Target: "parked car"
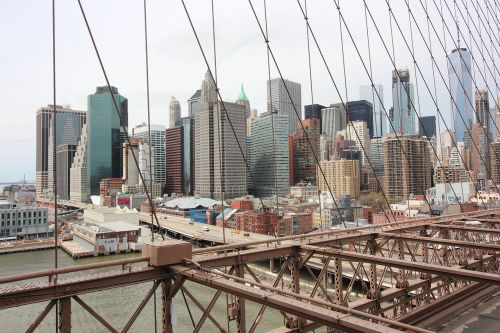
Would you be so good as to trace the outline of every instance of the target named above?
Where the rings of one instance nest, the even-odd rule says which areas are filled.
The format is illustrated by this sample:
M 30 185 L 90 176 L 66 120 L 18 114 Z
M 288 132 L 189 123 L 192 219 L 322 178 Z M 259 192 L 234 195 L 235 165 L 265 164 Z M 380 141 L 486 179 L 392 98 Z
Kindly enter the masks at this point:
M 207 227 L 203 227 L 203 229 L 202 230 L 207 232 L 211 230 Z
M 246 231 L 243 235 L 248 237 L 249 235 L 248 231 L 247 233 Z

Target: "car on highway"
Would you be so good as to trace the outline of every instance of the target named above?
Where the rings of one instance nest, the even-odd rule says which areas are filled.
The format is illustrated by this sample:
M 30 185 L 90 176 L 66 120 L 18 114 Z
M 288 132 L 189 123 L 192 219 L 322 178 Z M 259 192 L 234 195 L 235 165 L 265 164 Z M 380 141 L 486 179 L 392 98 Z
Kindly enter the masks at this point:
M 243 236 L 247 236 L 248 238 L 249 234 L 248 232 L 247 232 L 243 234 Z
M 202 230 L 207 232 L 211 230 L 207 227 L 203 227 L 203 229 Z

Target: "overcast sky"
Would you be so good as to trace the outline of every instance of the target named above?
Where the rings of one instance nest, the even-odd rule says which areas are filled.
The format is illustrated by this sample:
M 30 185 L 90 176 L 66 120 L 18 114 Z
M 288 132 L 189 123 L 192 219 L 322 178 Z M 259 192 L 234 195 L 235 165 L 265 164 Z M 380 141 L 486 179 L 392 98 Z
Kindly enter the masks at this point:
M 0 133 L 1 150 L 0 181 L 17 181 L 25 175 L 30 180 L 35 179 L 35 111 L 41 106 L 52 103 L 51 0 L 2 0 L 0 4 L 0 108 L 1 112 Z M 169 97 L 174 96 L 181 102 L 183 116 L 187 115 L 186 101 L 201 84 L 206 68 L 180 1 L 148 0 L 148 17 L 152 123 L 167 125 Z M 129 101 L 129 128 L 146 120 L 143 3 L 139 0 L 82 0 L 83 4 L 111 82 Z M 224 100 L 235 100 L 243 83 L 252 107 L 265 112 L 267 68 L 265 45 L 247 0 L 215 0 L 219 86 Z M 57 103 L 86 111 L 86 96 L 105 82 L 78 6 L 77 1 L 57 0 L 56 8 Z M 311 99 L 308 70 L 305 23 L 296 0 L 268 0 L 270 44 L 285 78 L 302 83 L 302 104 L 310 104 Z M 338 12 L 332 0 L 308 1 L 310 23 L 342 94 L 345 99 Z M 384 85 L 384 100 L 387 110 L 391 105 L 391 64 L 373 24 L 369 23 L 374 82 Z M 359 0 L 341 0 L 341 8 L 353 37 L 368 67 L 368 52 L 363 2 Z M 359 86 L 370 83 L 347 32 L 343 26 L 348 100 L 358 99 Z M 341 101 L 311 40 L 314 102 L 325 105 Z M 186 0 L 187 5 L 205 50 L 213 64 L 210 0 Z M 381 0 L 367 1 L 387 46 L 391 48 L 389 17 L 386 1 Z M 412 21 L 416 57 L 425 78 L 433 91 L 430 55 Z M 396 67 L 408 67 L 411 71 L 411 81 L 416 82 L 413 61 L 393 20 Z M 408 11 L 404 1 L 390 1 L 400 26 L 409 42 L 410 35 Z M 420 110 L 423 115 L 436 115 L 435 107 L 422 79 L 418 76 Z M 437 71 L 438 105 L 449 119 L 450 99 Z M 434 55 L 443 74 L 447 75 L 445 54 L 431 30 Z M 427 25 L 420 1 L 410 1 L 421 30 L 427 38 Z M 442 26 L 433 2 L 429 1 L 433 22 L 443 42 Z M 263 20 L 263 0 L 253 0 L 259 16 Z M 455 29 L 445 7 L 445 16 L 455 37 Z M 452 39 L 446 34 L 447 49 L 454 49 Z M 477 83 L 482 88 L 485 82 L 477 75 Z M 480 55 L 473 43 L 472 54 Z M 273 66 L 272 77 L 278 74 Z

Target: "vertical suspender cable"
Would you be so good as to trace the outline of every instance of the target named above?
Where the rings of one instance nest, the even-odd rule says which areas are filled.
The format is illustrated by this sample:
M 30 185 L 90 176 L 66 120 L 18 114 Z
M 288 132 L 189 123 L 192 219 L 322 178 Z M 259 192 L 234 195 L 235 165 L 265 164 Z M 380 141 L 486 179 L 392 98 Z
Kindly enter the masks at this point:
M 305 16 L 306 26 L 307 51 L 308 57 L 308 63 L 309 81 L 310 85 L 311 103 L 311 108 L 315 109 L 314 108 L 314 93 L 313 88 L 312 69 L 311 56 L 310 47 L 310 43 L 309 30 L 307 24 L 308 19 L 307 8 L 307 0 L 304 0 Z M 323 207 L 321 191 L 319 185 L 317 190 L 319 205 L 320 227 L 320 231 L 323 231 Z M 320 127 L 319 132 L 321 137 L 322 132 L 321 125 L 320 121 Z M 321 155 L 321 146 L 320 148 L 320 157 Z M 316 142 L 316 148 L 318 145 Z M 318 111 L 321 112 L 321 110 Z
M 147 15 L 147 5 L 146 0 L 143 1 L 144 23 L 144 29 L 145 51 L 145 59 L 146 81 L 147 112 L 148 126 L 148 135 L 149 157 L 149 179 L 150 191 L 152 197 L 153 195 L 153 185 L 152 162 L 152 148 L 150 116 L 150 100 L 149 77 L 149 67 L 148 44 Z M 155 290 L 153 297 L 153 311 L 154 329 L 155 333 L 157 332 L 157 313 L 156 294 Z M 154 217 L 153 213 L 155 209 L 154 202 L 151 206 L 151 240 L 153 243 L 155 238 L 154 233 Z M 161 226 L 159 231 L 161 234 Z M 148 185 L 146 181 L 146 186 Z
M 52 0 L 52 60 L 53 98 L 52 126 L 53 140 L 53 148 L 52 152 L 53 174 L 52 176 L 53 180 L 54 212 L 54 268 L 58 269 L 58 217 L 57 184 L 57 167 L 56 158 L 57 134 L 56 125 L 57 123 L 56 118 L 57 114 L 56 107 L 56 54 L 55 33 L 56 35 L 55 26 L 55 0 Z M 55 324 L 56 328 L 56 333 L 58 332 L 59 320 L 59 303 L 56 302 Z M 57 282 L 57 275 L 54 278 L 54 286 Z
M 215 106 L 216 110 L 218 135 L 217 139 L 218 141 L 218 153 L 220 189 L 219 193 L 221 201 L 222 209 L 221 213 L 222 221 L 223 239 L 223 243 L 226 244 L 225 219 L 224 189 L 225 184 L 224 173 L 225 162 L 223 163 L 222 137 L 221 132 L 223 129 L 222 116 L 220 108 L 218 95 L 215 94 L 216 100 Z M 219 91 L 218 84 L 217 56 L 216 49 L 215 20 L 214 1 L 212 0 L 211 1 L 212 34 L 213 40 L 214 72 L 214 82 L 217 92 Z M 226 303 L 226 309 L 229 309 L 229 297 L 227 292 L 225 293 Z M 229 316 L 226 313 L 227 331 L 230 332 Z M 223 255 L 227 256 L 227 251 L 225 250 Z M 225 273 L 227 273 L 227 267 L 224 266 Z M 212 94 L 209 91 L 209 96 Z M 210 96 L 209 101 L 210 103 Z

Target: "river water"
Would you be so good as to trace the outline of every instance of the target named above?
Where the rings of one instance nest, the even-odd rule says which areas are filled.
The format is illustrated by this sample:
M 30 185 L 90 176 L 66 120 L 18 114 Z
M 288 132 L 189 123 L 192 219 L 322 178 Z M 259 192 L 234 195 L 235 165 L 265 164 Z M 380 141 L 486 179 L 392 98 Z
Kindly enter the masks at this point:
M 152 285 L 152 282 L 140 284 L 82 295 L 82 299 L 119 331 L 123 328 Z M 0 276 L 9 275 L 52 268 L 54 264 L 54 250 L 44 250 L 42 251 L 28 252 L 5 255 L 0 255 Z M 48 303 L 44 302 L 0 311 L 0 333 L 24 332 Z M 92 333 L 107 332 L 107 330 L 79 305 L 72 301 L 72 319 L 73 333 Z M 179 291 L 173 300 L 176 324 L 173 332 L 192 332 L 193 327 L 182 295 Z M 149 301 L 129 332 L 154 332 L 154 302 Z M 136 256 L 141 254 L 130 254 L 107 257 L 97 257 L 75 260 L 60 250 L 58 256 L 59 267 L 77 265 Z M 264 332 L 283 325 L 283 319 L 279 312 L 268 308 L 256 332 Z M 206 307 L 215 293 L 215 290 L 186 281 L 185 285 L 198 301 Z M 225 329 L 227 329 L 226 312 L 226 297 L 223 292 L 211 313 Z M 35 332 L 55 332 L 55 311 L 54 308 Z M 256 316 L 260 305 L 246 301 L 248 329 Z M 161 288 L 157 292 L 157 311 L 158 333 L 161 329 L 161 307 L 160 296 Z M 207 318 L 201 332 L 218 332 L 217 328 Z M 189 299 L 188 302 L 196 323 L 201 316 L 201 312 Z M 230 332 L 236 332 L 233 320 L 230 324 Z M 228 302 L 231 303 L 231 295 Z

